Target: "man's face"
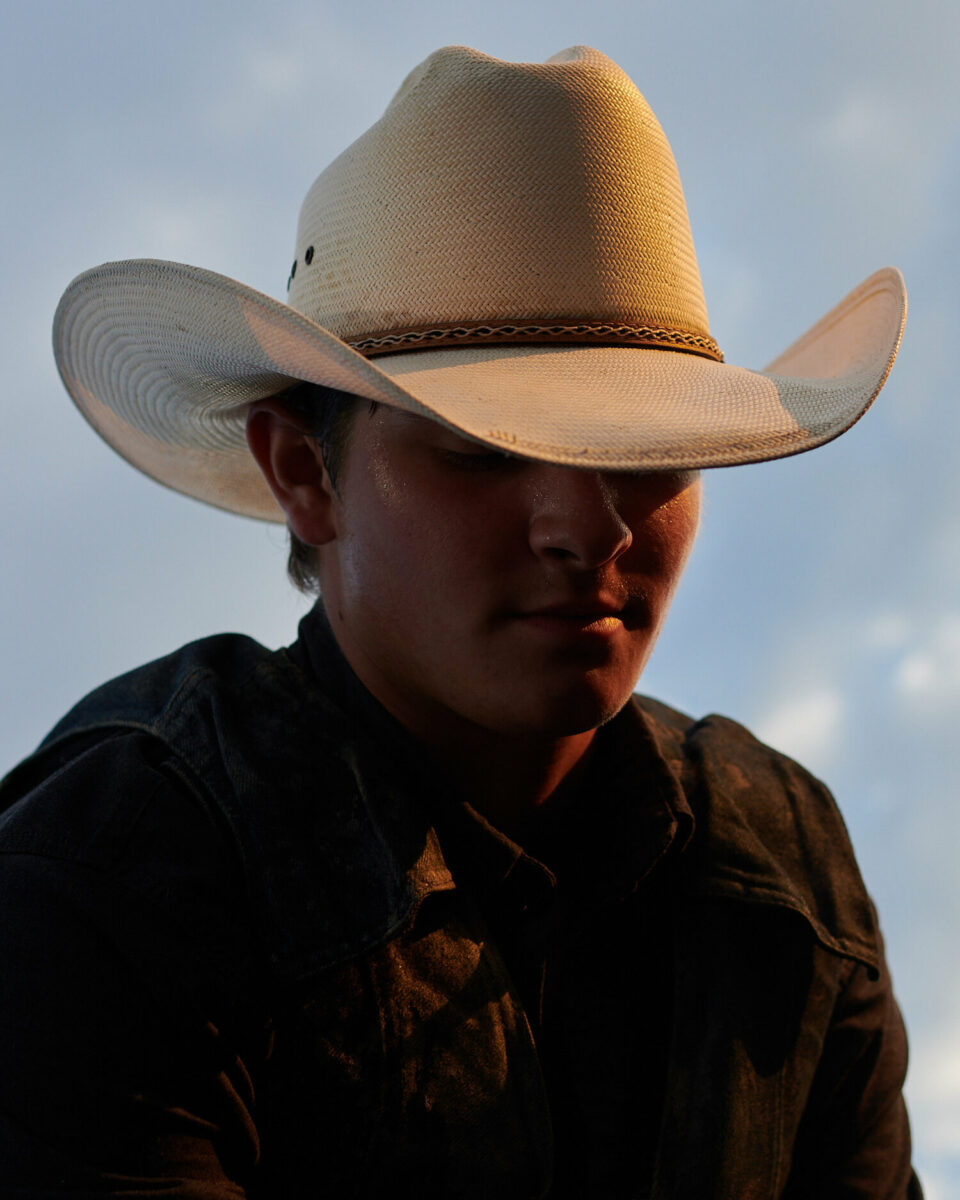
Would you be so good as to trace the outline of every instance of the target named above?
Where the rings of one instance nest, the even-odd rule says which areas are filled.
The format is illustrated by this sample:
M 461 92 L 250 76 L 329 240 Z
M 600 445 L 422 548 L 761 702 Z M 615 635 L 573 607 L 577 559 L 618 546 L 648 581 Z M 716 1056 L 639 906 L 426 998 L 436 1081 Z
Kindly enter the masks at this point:
M 422 418 L 383 406 L 358 414 L 352 426 L 334 505 L 335 538 L 319 549 L 320 578 L 327 612 L 344 653 L 367 688 L 412 731 L 433 741 L 465 724 L 498 733 L 558 737 L 593 729 L 617 713 L 627 701 L 655 642 L 698 528 L 700 489 L 697 473 L 599 473 L 505 457 Z

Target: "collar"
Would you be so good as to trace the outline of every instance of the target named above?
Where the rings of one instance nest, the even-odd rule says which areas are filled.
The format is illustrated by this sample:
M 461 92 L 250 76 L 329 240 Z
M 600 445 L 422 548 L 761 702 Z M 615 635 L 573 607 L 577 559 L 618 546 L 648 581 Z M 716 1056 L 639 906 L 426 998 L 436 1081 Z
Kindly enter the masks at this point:
M 678 778 L 663 759 L 639 710 L 632 699 L 618 715 L 597 731 L 587 774 L 578 790 L 556 806 L 548 804 L 531 819 L 521 836 L 526 850 L 551 866 L 566 894 L 584 909 L 620 900 L 635 891 L 668 862 L 683 854 L 694 833 L 694 816 Z

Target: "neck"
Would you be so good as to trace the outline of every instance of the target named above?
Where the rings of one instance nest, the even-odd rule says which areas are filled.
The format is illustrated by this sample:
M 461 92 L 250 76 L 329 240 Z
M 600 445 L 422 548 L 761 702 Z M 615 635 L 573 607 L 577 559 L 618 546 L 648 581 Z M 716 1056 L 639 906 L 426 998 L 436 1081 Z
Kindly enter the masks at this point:
M 430 706 L 420 697 L 413 701 L 405 690 L 396 688 L 349 637 L 334 616 L 328 622 L 341 652 L 358 679 L 389 713 L 433 756 L 460 796 L 498 828 L 509 834 L 545 803 L 575 790 L 586 768 L 596 729 L 566 735 L 499 731 L 471 721 L 438 704 Z
M 494 735 L 480 730 L 481 736 L 461 739 L 455 747 L 447 740 L 431 748 L 467 802 L 499 829 L 508 834 L 516 830 L 541 806 L 570 793 L 578 786 L 587 767 L 596 731 L 590 730 L 583 733 L 552 739 Z

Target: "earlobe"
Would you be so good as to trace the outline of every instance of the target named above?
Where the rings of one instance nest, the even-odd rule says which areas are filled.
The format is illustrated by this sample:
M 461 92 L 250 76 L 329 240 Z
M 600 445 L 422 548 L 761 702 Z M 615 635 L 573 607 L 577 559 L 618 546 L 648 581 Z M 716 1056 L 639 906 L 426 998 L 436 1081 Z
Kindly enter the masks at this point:
M 286 515 L 289 527 L 303 543 L 313 546 L 321 546 L 335 539 L 337 535 L 335 520 L 335 494 L 323 463 L 319 443 L 305 429 L 300 421 L 275 400 L 264 400 L 254 404 L 248 413 L 246 431 L 248 445 L 276 499 Z

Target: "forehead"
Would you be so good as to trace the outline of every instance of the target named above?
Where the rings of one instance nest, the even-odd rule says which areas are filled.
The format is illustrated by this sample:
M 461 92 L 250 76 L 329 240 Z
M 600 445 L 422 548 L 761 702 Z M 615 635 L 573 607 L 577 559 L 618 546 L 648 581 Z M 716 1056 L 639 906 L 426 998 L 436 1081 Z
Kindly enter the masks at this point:
M 601 475 L 610 479 L 646 480 L 688 487 L 699 480 L 700 472 L 695 469 L 681 470 L 605 471 L 594 468 L 581 468 L 568 464 L 560 464 L 509 452 L 499 445 L 493 445 L 441 421 L 406 409 L 379 404 L 372 406 L 370 413 L 375 429 L 385 435 L 384 447 L 395 441 L 424 442 L 438 441 L 446 444 L 463 443 L 464 448 L 474 447 L 533 469 L 539 468 L 574 475 L 582 472 Z
M 409 410 L 380 403 L 374 403 L 356 411 L 352 419 L 349 437 L 350 453 L 373 460 L 409 449 L 442 445 L 452 448 L 489 450 L 491 454 L 503 452 L 441 421 Z
M 426 415 L 402 408 L 379 404 L 372 415 L 379 416 L 382 426 L 386 429 L 402 435 L 427 437 L 437 433 L 449 434 L 473 442 L 477 441 L 468 434 L 455 429 L 443 422 Z
M 458 506 L 462 517 L 475 508 L 491 513 L 494 496 L 500 517 L 516 513 L 549 493 L 555 500 L 564 495 L 572 501 L 581 477 L 599 479 L 608 502 L 621 509 L 628 520 L 644 520 L 682 494 L 697 506 L 700 490 L 698 471 L 598 471 L 511 454 L 430 417 L 404 409 L 380 404 L 362 411 L 351 435 L 349 456 L 352 463 L 380 492 L 403 493 L 411 504 L 416 494 L 424 504 Z M 436 520 L 445 515 L 437 507 Z

